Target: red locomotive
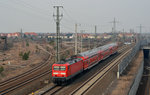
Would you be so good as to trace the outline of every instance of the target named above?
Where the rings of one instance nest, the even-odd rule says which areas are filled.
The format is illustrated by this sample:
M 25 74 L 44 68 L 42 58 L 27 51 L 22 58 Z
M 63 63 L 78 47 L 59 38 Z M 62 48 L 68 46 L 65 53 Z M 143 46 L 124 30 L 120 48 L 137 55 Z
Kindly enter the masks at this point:
M 108 44 L 91 50 L 89 50 L 85 52 L 80 53 L 77 55 L 65 60 L 66 61 L 60 61 L 59 63 L 53 64 L 52 69 L 52 79 L 54 83 L 59 84 L 63 83 L 72 78 L 78 74 L 84 71 L 84 70 L 88 70 L 89 69 L 95 65 L 100 61 L 105 59 L 111 55 L 117 52 L 118 46 L 118 44 L 116 43 L 110 43 L 112 44 Z

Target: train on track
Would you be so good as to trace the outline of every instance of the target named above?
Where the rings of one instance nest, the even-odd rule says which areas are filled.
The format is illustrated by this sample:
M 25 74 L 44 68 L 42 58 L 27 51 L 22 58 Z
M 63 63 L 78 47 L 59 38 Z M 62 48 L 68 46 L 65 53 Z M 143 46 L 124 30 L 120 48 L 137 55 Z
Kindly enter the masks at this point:
M 65 60 L 59 62 L 52 65 L 52 81 L 56 84 L 62 85 L 60 84 L 65 83 L 67 83 L 65 82 L 71 79 L 75 76 L 83 72 L 84 71 L 89 69 L 100 62 L 100 61 L 105 59 L 111 55 L 116 53 L 118 49 L 118 44 L 116 43 L 112 43 L 96 48 L 95 48 L 91 50 L 89 50 L 85 52 L 80 53 L 69 58 Z

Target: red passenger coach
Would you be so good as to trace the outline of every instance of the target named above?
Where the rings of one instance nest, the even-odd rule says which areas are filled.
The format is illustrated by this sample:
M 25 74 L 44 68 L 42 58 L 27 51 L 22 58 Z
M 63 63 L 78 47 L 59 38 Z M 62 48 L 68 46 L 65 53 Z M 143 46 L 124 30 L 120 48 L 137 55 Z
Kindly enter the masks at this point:
M 79 53 L 79 54 L 74 56 L 70 58 L 65 60 L 66 61 L 61 61 L 55 64 L 53 64 L 52 69 L 52 79 L 54 83 L 59 84 L 63 83 L 72 78 L 78 74 L 84 71 L 84 70 L 88 70 L 89 69 L 100 62 L 100 61 L 105 59 L 111 55 L 117 52 L 118 47 L 117 43 L 110 43 L 112 44 L 108 44 L 97 48 L 95 48 L 91 50 L 89 50 L 85 52 Z

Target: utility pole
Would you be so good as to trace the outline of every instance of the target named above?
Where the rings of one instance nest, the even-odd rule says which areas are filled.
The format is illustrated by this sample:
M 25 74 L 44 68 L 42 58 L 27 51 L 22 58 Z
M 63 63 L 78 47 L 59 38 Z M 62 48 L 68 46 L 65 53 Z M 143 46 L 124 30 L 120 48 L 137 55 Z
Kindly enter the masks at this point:
M 115 35 L 116 31 L 116 23 L 118 23 L 114 17 L 114 21 L 110 22 L 113 23 L 113 29 L 112 27 L 113 36 L 113 40 L 115 43 L 116 39 L 116 33 Z
M 140 41 L 141 39 L 142 27 L 143 27 L 140 23 L 139 29 L 140 27 Z
M 77 55 L 78 51 L 78 44 L 77 46 L 78 42 L 77 39 L 78 39 L 77 35 L 78 37 L 77 32 L 77 24 L 75 24 L 75 55 Z
M 88 41 L 89 47 L 89 51 L 91 48 L 91 38 L 89 37 L 88 39 L 89 43 Z M 89 33 L 89 35 L 90 35 L 90 34 Z
M 83 32 L 86 30 L 81 30 L 81 53 L 83 50 Z
M 21 40 L 23 37 L 22 27 L 20 31 L 21 33 Z
M 125 42 L 125 30 L 123 28 L 123 42 Z
M 88 42 L 89 46 L 89 51 L 91 48 L 91 44 L 90 46 L 91 42 L 90 37 L 89 39 L 89 44 Z
M 124 34 L 125 32 L 124 28 L 123 30 L 122 30 Z
M 60 60 L 60 53 L 59 55 L 60 51 L 60 45 L 59 47 L 60 41 L 59 42 L 60 38 L 60 20 L 62 19 L 63 15 L 62 13 L 60 16 L 59 9 L 64 7 L 62 6 L 54 6 L 55 9 L 56 7 L 56 15 L 53 14 L 53 17 L 56 19 L 54 19 L 56 22 L 56 35 L 57 33 L 56 41 L 57 39 L 56 44 L 57 44 L 56 51 L 57 55 L 56 53 L 56 59 L 58 63 Z
M 4 37 L 0 37 L 4 40 L 4 46 L 3 50 L 7 50 L 7 36 L 2 36 Z
M 97 45 L 97 26 L 95 24 L 95 43 L 94 47 L 96 48 L 97 47 L 96 43 Z
M 139 29 L 140 27 L 140 35 L 142 33 L 142 29 L 143 27 L 140 23 Z
M 140 41 L 141 39 L 141 35 L 143 26 L 140 24 L 140 26 L 138 26 L 140 30 L 139 29 L 140 35 Z

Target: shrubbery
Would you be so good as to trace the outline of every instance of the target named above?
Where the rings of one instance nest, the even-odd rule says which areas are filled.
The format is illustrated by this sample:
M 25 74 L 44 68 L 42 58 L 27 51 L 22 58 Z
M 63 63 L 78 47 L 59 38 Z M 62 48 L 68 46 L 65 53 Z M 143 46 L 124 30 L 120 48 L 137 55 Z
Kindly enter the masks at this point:
M 55 42 L 54 41 L 50 41 L 49 43 L 50 45 L 54 45 Z
M 23 52 L 21 52 L 20 51 L 19 56 L 23 56 Z
M 30 52 L 29 50 L 28 52 L 22 53 L 24 52 L 19 53 L 19 56 L 21 56 L 23 60 L 28 60 Z
M 4 70 L 4 69 L 1 65 L 0 67 L 0 72 L 1 74 Z
M 26 46 L 29 46 L 29 42 L 26 41 Z

